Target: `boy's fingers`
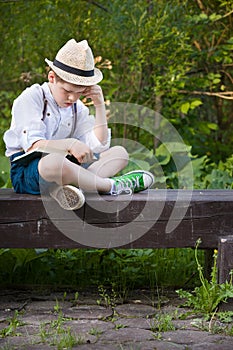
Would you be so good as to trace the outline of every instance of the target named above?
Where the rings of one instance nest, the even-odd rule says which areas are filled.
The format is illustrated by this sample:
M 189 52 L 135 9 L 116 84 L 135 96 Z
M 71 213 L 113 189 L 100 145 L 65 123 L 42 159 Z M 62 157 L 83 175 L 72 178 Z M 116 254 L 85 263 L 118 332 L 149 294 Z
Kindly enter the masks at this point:
M 92 152 L 89 152 L 81 154 L 78 158 L 78 161 L 81 163 L 87 163 L 92 161 L 93 157 L 93 153 Z

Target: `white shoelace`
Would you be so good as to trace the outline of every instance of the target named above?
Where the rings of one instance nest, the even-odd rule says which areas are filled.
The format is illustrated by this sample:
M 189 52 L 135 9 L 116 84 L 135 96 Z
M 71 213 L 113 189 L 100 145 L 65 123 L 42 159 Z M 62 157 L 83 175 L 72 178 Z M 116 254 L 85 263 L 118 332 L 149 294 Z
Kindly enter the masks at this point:
M 115 191 L 119 194 L 123 192 L 130 194 L 134 193 L 133 192 L 133 190 L 136 186 L 138 187 L 140 186 L 139 181 L 139 177 L 134 178 L 132 180 L 130 179 L 125 179 L 117 180 L 117 191 Z

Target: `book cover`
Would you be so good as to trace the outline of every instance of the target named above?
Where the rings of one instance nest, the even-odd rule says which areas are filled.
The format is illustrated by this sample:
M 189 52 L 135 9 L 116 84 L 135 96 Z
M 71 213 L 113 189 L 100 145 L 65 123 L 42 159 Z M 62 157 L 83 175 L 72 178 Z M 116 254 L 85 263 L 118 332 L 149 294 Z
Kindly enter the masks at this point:
M 23 154 L 14 158 L 13 162 L 15 163 L 17 162 L 23 165 L 27 165 L 29 163 L 34 159 L 39 158 L 43 155 L 45 155 L 51 153 L 57 153 L 62 155 L 74 163 L 80 165 L 80 164 L 76 158 L 73 155 L 69 154 L 68 154 L 62 150 L 55 149 L 46 147 L 46 151 L 45 149 L 37 148 Z M 94 156 L 92 160 L 92 162 L 98 159 Z

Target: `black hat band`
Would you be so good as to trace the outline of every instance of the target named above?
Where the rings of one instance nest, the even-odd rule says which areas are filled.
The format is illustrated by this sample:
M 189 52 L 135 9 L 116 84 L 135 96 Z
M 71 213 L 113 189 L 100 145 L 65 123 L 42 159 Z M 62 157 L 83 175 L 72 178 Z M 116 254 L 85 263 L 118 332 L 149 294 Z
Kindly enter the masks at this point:
M 94 69 L 92 70 L 87 71 L 75 68 L 67 65 L 55 59 L 53 62 L 54 66 L 55 66 L 60 69 L 72 74 L 85 77 L 90 77 L 94 76 Z

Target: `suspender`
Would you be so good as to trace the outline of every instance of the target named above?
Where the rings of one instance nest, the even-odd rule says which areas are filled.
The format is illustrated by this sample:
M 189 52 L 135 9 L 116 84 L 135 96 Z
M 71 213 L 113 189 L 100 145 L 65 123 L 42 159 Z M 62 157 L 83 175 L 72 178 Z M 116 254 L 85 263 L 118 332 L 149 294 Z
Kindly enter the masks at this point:
M 45 96 L 45 94 L 42 88 L 43 95 L 43 99 L 44 105 L 42 115 L 42 119 L 41 120 L 43 121 L 45 119 L 46 115 L 47 106 L 48 102 Z
M 77 122 L 77 104 L 76 101 L 73 105 L 72 103 L 72 112 L 73 116 L 72 121 L 72 126 L 71 131 L 68 137 L 68 138 L 73 136 L 74 132 L 76 128 Z M 43 122 L 46 116 L 47 106 L 48 102 L 45 96 L 44 90 L 42 88 L 43 96 L 43 100 L 44 104 L 42 114 L 42 119 L 41 119 Z
M 71 131 L 69 137 L 73 136 L 74 133 L 76 129 L 77 121 L 77 105 L 76 101 L 73 105 L 72 103 L 72 112 L 73 116 L 72 121 L 72 126 Z

